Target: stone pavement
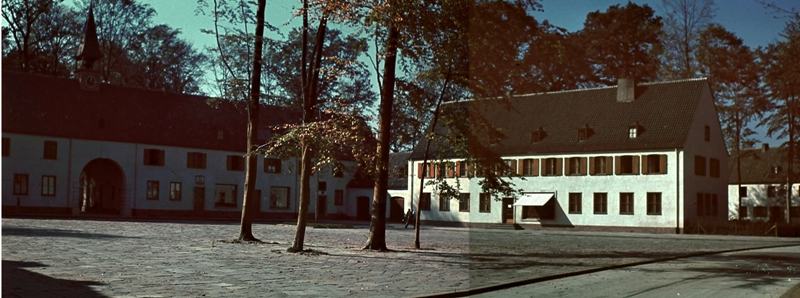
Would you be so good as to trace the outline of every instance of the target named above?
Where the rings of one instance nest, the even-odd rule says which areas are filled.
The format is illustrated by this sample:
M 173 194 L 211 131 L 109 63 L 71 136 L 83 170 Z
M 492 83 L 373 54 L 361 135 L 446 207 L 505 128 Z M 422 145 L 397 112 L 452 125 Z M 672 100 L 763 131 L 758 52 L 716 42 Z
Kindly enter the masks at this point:
M 285 253 L 294 235 L 294 226 L 261 224 L 254 225 L 254 234 L 267 244 L 234 244 L 217 241 L 236 237 L 239 225 L 219 223 L 145 222 L 73 220 L 13 219 L 3 218 L 2 222 L 3 296 L 15 297 L 46 296 L 128 296 L 132 297 L 265 296 L 414 296 L 457 291 L 516 280 L 705 251 L 715 251 L 772 245 L 800 244 L 799 239 L 681 235 L 662 235 L 564 231 L 494 230 L 454 228 L 425 228 L 421 231 L 423 250 L 412 250 L 413 231 L 392 226 L 387 232 L 387 243 L 394 252 L 373 252 L 360 250 L 368 234 L 366 226 L 338 229 L 308 228 L 306 245 L 316 253 L 300 254 Z
M 589 274 L 542 282 L 483 294 L 478 297 L 562 297 L 566 296 L 585 297 L 720 297 L 728 298 L 745 297 L 780 297 L 800 282 L 800 246 L 792 246 L 734 252 L 678 259 L 670 261 L 616 269 Z

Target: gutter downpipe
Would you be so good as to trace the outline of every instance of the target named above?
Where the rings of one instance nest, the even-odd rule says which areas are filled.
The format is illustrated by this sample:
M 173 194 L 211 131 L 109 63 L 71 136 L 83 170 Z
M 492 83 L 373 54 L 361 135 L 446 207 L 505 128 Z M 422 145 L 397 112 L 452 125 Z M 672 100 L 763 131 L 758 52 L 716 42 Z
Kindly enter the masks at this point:
M 681 234 L 680 210 L 680 205 L 681 207 L 680 200 L 681 196 L 680 195 L 680 188 L 681 184 L 680 177 L 680 163 L 681 165 L 680 156 L 680 152 L 678 148 L 675 149 L 676 157 L 676 227 L 675 234 Z
M 68 148 L 67 171 L 67 180 L 66 203 L 66 207 L 70 209 L 70 214 L 74 216 L 71 206 L 70 202 L 70 198 L 72 195 L 72 183 L 73 183 L 71 179 L 72 169 L 72 140 L 70 137 L 68 140 Z

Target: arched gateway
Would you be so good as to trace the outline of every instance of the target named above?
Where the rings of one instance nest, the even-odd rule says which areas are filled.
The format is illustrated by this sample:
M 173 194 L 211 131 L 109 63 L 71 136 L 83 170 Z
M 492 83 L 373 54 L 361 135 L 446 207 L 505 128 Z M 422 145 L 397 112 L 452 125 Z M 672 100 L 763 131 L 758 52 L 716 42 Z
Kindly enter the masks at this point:
M 80 209 L 81 213 L 102 214 L 120 214 L 123 204 L 124 198 L 123 194 L 124 176 L 122 169 L 117 163 L 109 159 L 100 158 L 90 161 L 83 169 L 80 176 Z

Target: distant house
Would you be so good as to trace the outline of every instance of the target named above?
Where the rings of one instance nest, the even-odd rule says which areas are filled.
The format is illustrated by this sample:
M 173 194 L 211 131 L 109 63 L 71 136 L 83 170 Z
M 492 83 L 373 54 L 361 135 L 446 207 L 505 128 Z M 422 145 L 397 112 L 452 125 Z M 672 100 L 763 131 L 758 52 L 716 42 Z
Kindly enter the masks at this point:
M 424 142 L 415 148 L 408 163 L 408 190 L 410 198 L 422 197 L 422 219 L 431 222 L 470 224 L 516 224 L 538 226 L 569 226 L 611 229 L 639 229 L 678 231 L 697 224 L 717 224 L 726 221 L 728 159 L 710 89 L 706 79 L 684 80 L 633 85 L 626 79 L 620 86 L 513 96 L 507 98 L 470 100 L 445 104 L 444 113 L 453 113 L 483 141 L 482 146 L 502 157 L 505 164 L 514 171 L 511 181 L 523 194 L 516 197 L 492 197 L 482 192 L 480 184 L 482 172 L 446 145 L 432 143 L 431 156 L 437 156 L 436 164 L 426 169 L 422 167 Z M 421 177 L 441 177 L 460 186 L 461 194 L 458 199 L 446 199 L 429 185 L 421 195 L 418 189 Z M 476 122 L 479 117 L 493 129 L 494 137 L 484 136 Z M 437 127 L 437 131 L 447 133 L 448 127 Z
M 770 149 L 768 145 L 764 144 L 761 149 L 743 150 L 741 166 L 741 179 L 737 179 L 736 163 L 735 159 L 731 158 L 728 193 L 729 201 L 729 219 L 738 219 L 741 214 L 741 219 L 759 221 L 774 221 L 781 222 L 785 220 L 788 163 L 786 149 Z M 794 180 L 791 192 L 792 206 L 790 210 L 793 219 L 800 217 L 800 181 Z M 794 166 L 797 174 L 800 163 L 796 162 Z M 741 206 L 738 205 L 741 198 Z

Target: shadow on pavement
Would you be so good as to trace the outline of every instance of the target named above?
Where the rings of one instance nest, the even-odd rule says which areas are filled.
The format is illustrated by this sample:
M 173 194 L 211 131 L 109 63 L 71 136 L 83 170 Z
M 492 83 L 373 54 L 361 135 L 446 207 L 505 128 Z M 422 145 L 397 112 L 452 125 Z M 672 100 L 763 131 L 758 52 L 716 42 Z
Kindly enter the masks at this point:
M 1 228 L 3 236 L 39 237 L 68 237 L 77 238 L 100 239 L 129 238 L 139 238 L 137 237 L 133 237 L 96 233 L 91 233 L 80 231 L 63 229 L 41 228 L 17 227 L 7 227 L 5 226 Z
M 35 262 L 25 262 L 2 260 L 2 283 L 3 297 L 105 297 L 89 287 L 93 285 L 103 285 L 102 283 L 90 281 L 83 281 L 60 279 L 37 273 L 24 269 L 32 267 L 45 267 L 45 265 Z

